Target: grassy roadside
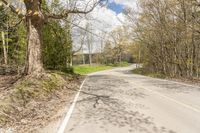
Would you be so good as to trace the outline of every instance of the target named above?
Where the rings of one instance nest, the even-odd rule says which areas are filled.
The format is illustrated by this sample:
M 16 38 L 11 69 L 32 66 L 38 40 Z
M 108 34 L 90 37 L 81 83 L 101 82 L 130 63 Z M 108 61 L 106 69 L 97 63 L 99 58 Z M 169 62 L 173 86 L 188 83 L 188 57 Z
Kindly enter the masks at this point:
M 166 78 L 166 76 L 158 72 L 157 73 L 153 72 L 151 72 L 147 70 L 144 68 L 137 68 L 131 71 L 135 74 L 137 74 L 147 76 L 155 78 L 159 78 L 164 79 Z
M 163 73 L 156 72 L 158 73 L 154 72 L 151 72 L 148 70 L 144 68 L 137 68 L 131 71 L 133 72 L 131 73 L 136 74 L 146 76 L 154 78 L 165 79 L 171 81 L 179 82 L 184 83 L 191 85 L 193 85 L 200 86 L 200 80 L 196 78 L 192 78 L 178 77 L 172 77 L 161 74 Z
M 114 68 L 113 66 L 99 65 L 90 65 L 92 66 L 88 65 L 76 65 L 78 66 L 74 66 L 74 72 L 77 74 L 84 75 L 89 74 L 94 72 L 106 70 Z
M 120 63 L 116 64 L 102 65 L 95 64 L 93 65 L 77 65 L 73 67 L 74 71 L 74 73 L 78 74 L 83 75 L 89 74 L 95 72 L 106 70 L 118 67 L 125 67 L 130 65 L 130 64 L 126 62 L 122 62 L 120 65 Z
M 112 64 L 108 64 L 108 66 L 119 67 L 126 67 L 132 65 L 130 63 L 126 62 L 122 62 L 120 63 Z

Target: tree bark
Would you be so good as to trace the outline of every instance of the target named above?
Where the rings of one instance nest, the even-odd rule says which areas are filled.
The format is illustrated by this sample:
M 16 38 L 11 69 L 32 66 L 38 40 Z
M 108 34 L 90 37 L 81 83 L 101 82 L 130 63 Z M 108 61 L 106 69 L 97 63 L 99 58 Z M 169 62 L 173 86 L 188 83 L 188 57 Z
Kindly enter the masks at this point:
M 42 48 L 41 50 L 42 44 L 42 29 L 44 25 L 44 16 L 41 11 L 41 1 L 39 0 L 34 0 L 31 2 L 26 0 L 25 4 L 26 6 L 27 12 L 31 12 L 29 15 L 28 13 L 26 19 L 28 35 L 27 44 L 27 51 L 26 60 L 25 69 L 24 73 L 27 75 L 37 75 L 43 72 L 44 71 L 43 67 L 42 58 Z
M 42 43 L 41 30 L 39 27 L 37 27 L 31 23 L 31 22 L 29 19 L 28 26 L 28 36 L 27 53 L 25 69 L 25 74 L 29 75 L 30 74 L 37 74 L 42 72 L 43 70 L 43 64 L 41 59 L 42 53 L 41 47 Z

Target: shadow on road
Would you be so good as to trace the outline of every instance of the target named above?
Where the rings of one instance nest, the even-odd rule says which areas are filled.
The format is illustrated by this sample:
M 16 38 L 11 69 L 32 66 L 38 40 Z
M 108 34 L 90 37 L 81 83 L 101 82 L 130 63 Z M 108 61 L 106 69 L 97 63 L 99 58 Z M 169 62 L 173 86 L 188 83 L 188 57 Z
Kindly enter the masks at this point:
M 121 79 L 113 76 L 103 75 L 96 75 L 94 76 L 90 76 L 87 80 L 81 92 L 80 100 L 77 102 L 76 109 L 74 114 L 77 119 L 82 120 L 77 122 L 71 130 L 72 131 L 75 127 L 84 126 L 84 124 L 89 124 L 91 123 L 99 126 L 102 130 L 107 131 L 108 125 L 114 127 L 112 128 L 127 129 L 124 131 L 131 132 L 157 133 L 175 133 L 172 131 L 168 130 L 164 127 L 157 127 L 153 122 L 153 118 L 146 116 L 135 109 L 133 111 L 133 105 L 137 105 L 137 107 L 143 108 L 142 103 L 141 105 L 134 103 L 134 100 L 141 98 L 145 98 L 145 94 L 137 91 L 133 88 L 130 89 L 128 82 Z M 133 99 L 132 107 L 126 103 L 125 97 Z

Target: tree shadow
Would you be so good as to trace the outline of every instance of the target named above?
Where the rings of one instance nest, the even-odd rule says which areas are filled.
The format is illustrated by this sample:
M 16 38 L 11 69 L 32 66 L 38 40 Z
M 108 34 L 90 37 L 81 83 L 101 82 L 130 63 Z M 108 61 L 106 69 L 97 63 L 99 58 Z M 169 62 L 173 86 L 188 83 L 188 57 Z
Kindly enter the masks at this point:
M 130 94 L 134 101 L 135 100 L 141 98 L 145 98 L 146 96 L 145 94 L 133 90 L 133 92 L 126 93 L 126 91 L 118 91 L 115 87 L 124 87 L 128 85 L 127 83 L 119 78 L 114 77 L 106 75 L 96 75 L 88 78 L 83 88 L 84 91 L 81 91 L 81 95 L 80 99 L 77 103 L 74 115 L 78 120 L 74 126 L 70 129 L 71 131 L 80 126 L 91 124 L 91 123 L 99 126 L 103 130 L 105 131 L 109 130 L 107 126 L 114 128 L 121 130 L 125 129 L 125 131 L 130 132 L 153 133 L 175 133 L 174 131 L 168 130 L 164 127 L 159 127 L 153 122 L 153 118 L 144 114 L 139 112 L 136 108 L 130 107 L 121 98 L 115 97 L 119 94 L 125 93 L 124 95 Z M 136 107 L 143 108 L 142 103 L 140 106 L 138 103 Z
M 156 80 L 148 80 L 144 82 L 144 83 L 152 85 L 157 87 L 160 88 L 166 89 L 168 91 L 174 93 L 190 93 L 190 92 L 195 90 L 193 89 L 199 90 L 200 90 L 200 89 L 196 87 L 195 89 L 195 87 L 191 87 L 186 85 L 184 85 L 177 83 L 172 82 L 163 80 L 164 81 L 159 80 L 159 81 L 155 79 Z

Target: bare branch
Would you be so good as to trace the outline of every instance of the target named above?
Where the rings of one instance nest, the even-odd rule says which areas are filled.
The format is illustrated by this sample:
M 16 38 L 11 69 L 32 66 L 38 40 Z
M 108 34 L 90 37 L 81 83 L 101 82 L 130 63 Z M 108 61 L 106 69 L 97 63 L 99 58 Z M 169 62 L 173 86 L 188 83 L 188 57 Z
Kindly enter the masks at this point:
M 86 31 L 85 31 L 82 36 L 81 43 L 80 42 L 81 46 L 75 51 L 73 51 L 73 55 L 78 52 L 83 48 L 83 46 L 86 36 Z
M 95 7 L 96 7 L 100 4 L 102 0 L 99 0 L 95 3 L 94 3 L 92 7 L 88 10 L 87 9 L 89 3 L 87 3 L 85 10 L 80 10 L 76 8 L 75 8 L 71 10 L 64 10 L 62 13 L 58 14 L 53 14 L 55 13 L 51 14 L 46 15 L 49 17 L 47 18 L 57 19 L 61 19 L 67 17 L 68 17 L 69 14 L 87 14 L 93 11 Z
M 16 27 L 21 24 L 22 21 L 23 23 L 23 19 L 20 19 L 18 22 L 13 25 L 9 26 L 9 28 L 13 28 Z
M 16 14 L 21 18 L 25 17 L 24 16 L 21 12 L 20 14 L 20 11 L 16 9 L 13 5 L 9 4 L 6 0 L 1 0 L 6 6 L 10 8 L 12 12 Z

